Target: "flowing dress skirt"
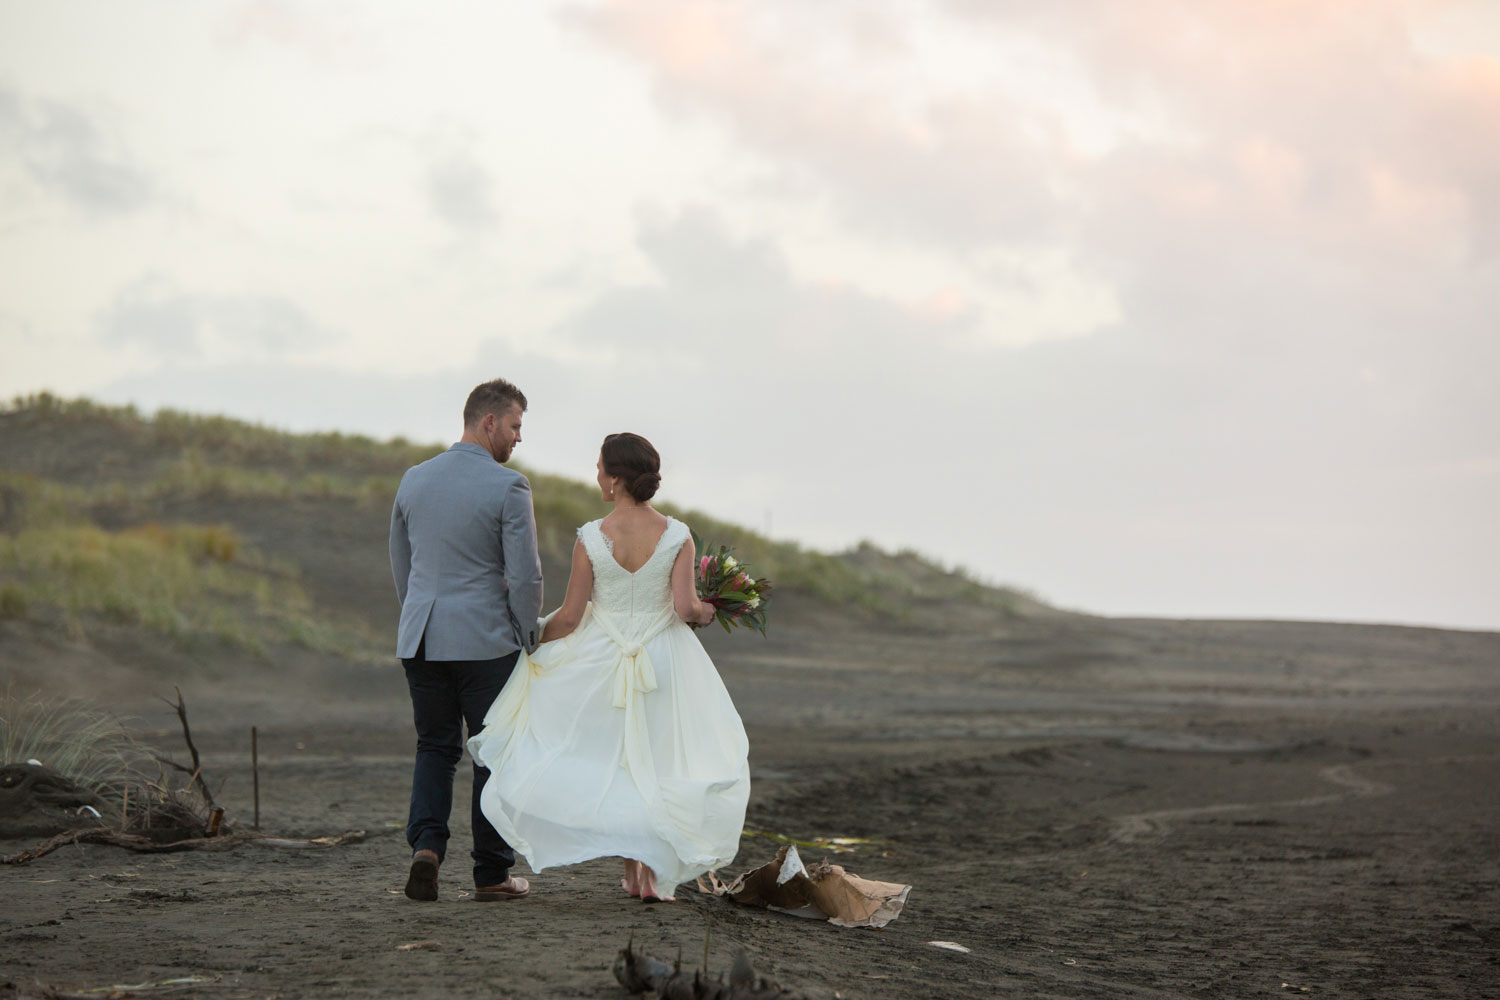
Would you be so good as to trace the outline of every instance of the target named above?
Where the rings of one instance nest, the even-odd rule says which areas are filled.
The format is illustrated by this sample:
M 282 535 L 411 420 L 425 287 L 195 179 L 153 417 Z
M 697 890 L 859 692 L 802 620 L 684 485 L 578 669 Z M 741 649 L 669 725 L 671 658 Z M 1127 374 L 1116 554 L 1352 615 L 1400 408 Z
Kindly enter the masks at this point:
M 481 799 L 482 810 L 506 841 L 526 858 L 533 871 L 610 855 L 636 859 L 651 867 L 664 890 L 731 862 L 738 850 L 749 791 L 748 744 L 740 718 L 714 666 L 693 631 L 668 611 L 650 622 L 620 621 L 597 611 L 591 603 L 575 632 L 520 658 L 511 677 L 468 746 L 475 760 L 492 770 Z

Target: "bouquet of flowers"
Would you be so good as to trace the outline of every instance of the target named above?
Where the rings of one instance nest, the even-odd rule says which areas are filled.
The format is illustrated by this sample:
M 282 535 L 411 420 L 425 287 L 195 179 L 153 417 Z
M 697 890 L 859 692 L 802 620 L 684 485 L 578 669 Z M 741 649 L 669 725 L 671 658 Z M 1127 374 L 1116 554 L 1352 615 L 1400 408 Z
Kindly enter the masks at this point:
M 709 549 L 695 532 L 693 538 L 699 556 L 696 577 L 696 590 L 700 600 L 714 607 L 716 620 L 728 633 L 733 626 L 745 625 L 765 635 L 766 609 L 772 588 L 770 581 L 764 578 L 754 580 L 746 566 L 734 557 L 732 548 L 725 546 Z

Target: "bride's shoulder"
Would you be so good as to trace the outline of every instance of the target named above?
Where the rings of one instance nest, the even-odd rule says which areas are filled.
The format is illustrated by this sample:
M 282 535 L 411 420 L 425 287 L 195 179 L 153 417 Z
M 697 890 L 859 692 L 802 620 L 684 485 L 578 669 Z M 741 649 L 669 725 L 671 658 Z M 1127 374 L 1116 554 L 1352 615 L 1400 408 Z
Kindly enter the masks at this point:
M 587 545 L 592 538 L 602 534 L 601 526 L 602 518 L 586 522 L 578 527 L 576 531 L 577 537 Z
M 680 545 L 691 537 L 692 532 L 686 523 L 667 515 L 667 525 L 663 533 L 664 540 L 675 545 Z

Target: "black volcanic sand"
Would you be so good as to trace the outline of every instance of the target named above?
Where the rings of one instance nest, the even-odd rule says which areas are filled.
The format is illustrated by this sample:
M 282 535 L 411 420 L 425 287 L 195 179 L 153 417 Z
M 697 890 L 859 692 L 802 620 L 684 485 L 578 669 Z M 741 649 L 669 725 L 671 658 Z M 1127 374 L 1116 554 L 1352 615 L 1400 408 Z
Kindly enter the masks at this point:
M 618 862 L 601 861 L 536 875 L 531 900 L 481 905 L 468 897 L 466 808 L 455 809 L 455 840 L 436 904 L 411 903 L 401 893 L 408 853 L 402 834 L 413 740 L 400 668 L 333 665 L 303 655 L 273 664 L 166 652 L 121 635 L 73 644 L 37 626 L 0 622 L 0 657 L 19 687 L 105 699 L 133 713 L 152 742 L 181 757 L 175 717 L 156 697 L 182 685 L 210 777 L 241 827 L 250 821 L 249 726 L 261 729 L 263 829 L 291 837 L 366 830 L 363 844 L 311 852 L 244 846 L 229 852 L 139 855 L 106 846 L 71 846 L 30 864 L 0 869 L 0 995 L 203 979 L 172 994 L 209 997 L 616 997 L 611 961 L 628 939 L 656 956 L 698 964 L 708 938 L 710 967 L 722 971 L 741 949 L 781 983 L 814 997 L 1500 997 L 1500 635 L 1360 626 L 1107 620 L 1065 615 L 1016 623 L 956 622 L 943 636 L 857 632 L 839 621 L 783 618 L 768 642 L 752 635 L 708 639 L 751 732 L 754 785 L 747 826 L 805 838 L 847 836 L 876 842 L 836 860 L 862 875 L 914 885 L 906 912 L 885 930 L 851 930 L 737 906 L 682 888 L 678 904 L 645 907 L 620 892 Z M 730 874 L 769 860 L 777 845 L 748 835 Z M 468 801 L 467 764 L 460 769 L 458 802 Z M 959 942 L 969 953 L 933 948 L 931 941 Z

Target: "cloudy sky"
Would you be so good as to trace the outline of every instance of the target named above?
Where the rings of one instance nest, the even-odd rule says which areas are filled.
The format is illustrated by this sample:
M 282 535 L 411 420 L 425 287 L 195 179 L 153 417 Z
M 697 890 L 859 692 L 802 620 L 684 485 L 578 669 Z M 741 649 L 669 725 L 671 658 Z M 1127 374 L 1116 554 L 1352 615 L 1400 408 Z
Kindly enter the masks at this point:
M 1427 0 L 1080 0 L 1055 6 L 997 0 L 739 0 L 527 3 L 0 1 L 0 396 L 36 391 L 230 414 L 279 426 L 453 441 L 466 390 L 496 374 L 515 380 L 532 400 L 518 457 L 538 469 L 587 477 L 603 433 L 629 428 L 653 438 L 666 457 L 664 496 L 818 547 L 909 546 L 1070 607 L 1115 614 L 1339 619 L 1500 627 L 1500 4 Z

